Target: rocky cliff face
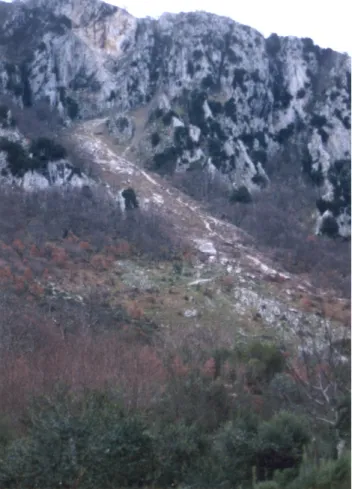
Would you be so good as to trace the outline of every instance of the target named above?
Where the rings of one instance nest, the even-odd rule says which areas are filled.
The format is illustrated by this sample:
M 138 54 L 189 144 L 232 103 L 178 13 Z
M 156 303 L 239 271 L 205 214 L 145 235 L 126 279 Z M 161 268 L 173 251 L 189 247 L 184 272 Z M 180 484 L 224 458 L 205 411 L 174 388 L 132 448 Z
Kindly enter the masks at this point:
M 281 159 L 294 166 L 294 171 L 306 173 L 321 190 L 321 197 L 317 203 L 317 233 L 327 227 L 343 236 L 350 236 L 350 133 L 351 69 L 349 56 L 316 46 L 310 39 L 283 38 L 273 35 L 266 39 L 255 30 L 226 18 L 202 12 L 175 15 L 165 14 L 159 19 L 136 19 L 123 10 L 95 0 L 29 0 L 12 4 L 0 4 L 0 93 L 10 94 L 19 104 L 30 105 L 44 99 L 57 108 L 66 120 L 85 119 L 110 114 L 109 129 L 119 134 L 128 144 L 135 132 L 135 123 L 129 112 L 144 106 L 147 110 L 147 117 L 136 144 L 141 162 L 159 171 L 182 171 L 194 167 L 221 174 L 231 188 L 245 187 L 252 193 L 270 184 L 270 163 Z
M 70 161 L 66 150 L 63 146 L 48 138 L 40 136 L 40 131 L 37 138 L 31 140 L 25 137 L 18 127 L 10 109 L 0 104 L 0 184 L 9 185 L 13 187 L 21 187 L 28 191 L 58 187 L 84 187 L 95 183 Z

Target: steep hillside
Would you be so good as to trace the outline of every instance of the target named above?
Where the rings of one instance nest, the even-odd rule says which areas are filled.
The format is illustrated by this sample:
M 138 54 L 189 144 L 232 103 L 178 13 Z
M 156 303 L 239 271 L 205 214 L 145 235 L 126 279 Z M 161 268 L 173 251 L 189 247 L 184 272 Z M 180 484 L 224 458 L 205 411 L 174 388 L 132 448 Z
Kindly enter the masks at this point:
M 0 480 L 5 487 L 16 488 L 25 480 L 28 487 L 134 487 L 143 482 L 146 486 L 171 487 L 176 479 L 182 488 L 197 480 L 197 487 L 224 487 L 225 483 L 232 487 L 240 480 L 252 488 L 254 470 L 259 481 L 272 477 L 266 469 L 297 469 L 302 462 L 311 467 L 301 456 L 282 461 L 282 453 L 303 453 L 302 446 L 319 439 L 319 457 L 336 457 L 348 448 L 348 422 L 344 410 L 349 401 L 350 301 L 336 294 L 334 267 L 326 263 L 329 288 L 320 281 L 315 287 L 310 273 L 288 273 L 259 249 L 255 240 L 237 227 L 212 216 L 204 203 L 196 202 L 162 178 L 126 159 L 100 128 L 107 121 L 99 119 L 75 125 L 60 137 L 69 152 L 61 163 L 54 160 L 58 147 L 50 138 L 44 147 L 52 149 L 38 167 L 35 153 L 23 150 L 27 167 L 21 177 L 4 176 L 0 201 Z M 59 186 L 45 176 L 49 164 L 57 176 L 60 163 L 71 169 L 76 150 L 84 164 L 75 182 L 61 179 Z M 331 476 L 341 482 L 338 487 L 348 488 L 348 455 L 332 462 L 338 466 Z M 137 206 L 129 209 L 123 191 L 133 187 Z M 148 449 L 135 462 L 141 440 L 148 442 Z M 272 452 L 272 430 L 279 432 L 276 452 Z M 311 241 L 312 253 L 322 252 L 321 241 Z M 261 439 L 268 440 L 270 461 L 266 457 Z M 4 166 L 10 173 L 12 160 L 5 153 Z M 245 454 L 239 466 L 233 452 Z M 298 480 L 296 488 L 313 489 Z M 38 181 L 45 182 L 45 188 L 38 190 Z M 243 438 L 254 441 L 243 447 Z M 148 452 L 147 465 L 140 465 Z M 269 435 L 260 434 L 269 426 Z M 294 486 L 273 486 L 289 489 Z
M 62 202 L 52 245 L 72 234 L 84 242 L 98 239 L 87 232 L 100 212 L 122 219 L 121 231 L 109 231 L 105 215 L 100 225 L 107 227 L 91 258 L 99 261 L 108 248 L 123 239 L 143 255 L 148 249 L 171 248 L 162 258 L 183 254 L 192 256 L 189 284 L 214 284 L 216 292 L 212 305 L 217 312 L 224 307 L 226 320 L 231 322 L 233 312 L 242 315 L 251 327 L 257 313 L 266 325 L 282 331 L 282 317 L 296 332 L 306 311 L 313 314 L 304 323 L 315 332 L 321 323 L 319 313 L 336 322 L 338 328 L 349 320 L 345 302 L 336 298 L 348 295 L 348 243 L 315 238 L 310 231 L 315 221 L 312 212 L 314 183 L 321 186 L 318 208 L 326 219 L 319 221 L 317 230 L 337 235 L 336 218 L 341 236 L 347 236 L 348 178 L 348 147 L 348 57 L 328 50 L 322 50 L 306 40 L 273 36 L 267 40 L 251 29 L 227 19 L 203 13 L 162 16 L 161 20 L 135 19 L 125 11 L 94 0 L 49 2 L 31 1 L 2 4 L 1 59 L 0 158 L 2 184 L 27 191 L 49 190 L 43 194 L 45 212 L 49 212 L 53 186 L 82 199 L 77 212 L 86 224 L 77 224 L 68 198 L 67 210 Z M 3 242 L 6 249 L 27 236 L 27 246 L 46 246 L 52 239 L 43 226 L 40 236 L 33 237 L 26 224 L 19 226 L 23 230 Z M 177 325 L 182 305 L 176 301 L 177 316 L 173 304 L 157 322 Z M 216 284 L 223 275 L 233 297 L 225 308 Z M 305 159 L 313 150 L 324 156 L 324 172 L 319 172 L 321 161 L 310 167 Z M 91 222 L 79 212 L 99 199 L 106 203 L 95 208 Z M 215 317 L 201 299 L 202 322 L 211 323 Z M 76 288 L 61 272 L 51 282 L 66 283 L 67 293 Z M 135 211 L 126 210 L 126 190 L 133 191 Z M 182 176 L 188 194 L 177 188 L 177 174 Z M 137 216 L 138 232 L 129 229 L 131 216 Z M 301 178 L 302 171 L 315 178 L 313 183 Z M 338 158 L 338 178 L 330 163 Z M 249 233 L 246 227 L 246 205 L 249 210 Z M 327 189 L 333 199 L 326 208 Z M 87 290 L 75 290 L 83 300 Z M 208 176 L 209 181 L 197 180 L 199 174 Z M 215 181 L 219 183 L 216 192 L 210 192 Z M 202 188 L 209 189 L 196 201 Z M 195 306 L 192 313 L 197 319 L 199 311 Z M 105 284 L 108 296 L 114 290 Z M 4 219 L 4 233 L 10 226 Z M 299 212 L 292 199 L 299 201 Z M 158 317 L 157 309 L 150 318 Z M 85 267 L 85 259 L 77 267 Z
M 225 18 L 201 12 L 175 15 L 165 14 L 158 20 L 134 18 L 123 10 L 95 0 L 78 1 L 72 0 L 48 1 L 28 0 L 1 5 L 2 25 L 0 29 L 0 90 L 27 106 L 45 98 L 68 119 L 83 119 L 110 114 L 109 131 L 132 152 L 134 148 L 141 165 L 163 173 L 182 172 L 195 166 L 222 176 L 229 190 L 253 195 L 271 184 L 278 166 L 291 165 L 293 174 L 305 173 L 319 189 L 319 197 L 316 204 L 316 231 L 346 237 L 350 236 L 350 99 L 351 91 L 350 60 L 347 55 L 318 47 L 309 39 L 283 38 L 273 35 L 266 39 L 253 29 Z M 144 123 L 130 118 L 128 112 L 147 107 L 151 108 Z
M 114 489 L 118 487 L 292 489 L 350 488 L 350 318 L 350 69 L 348 56 L 315 47 L 309 39 L 263 37 L 253 29 L 204 12 L 162 16 L 159 20 L 134 18 L 123 10 L 95 0 L 28 0 L 0 4 L 0 488 L 29 488 Z

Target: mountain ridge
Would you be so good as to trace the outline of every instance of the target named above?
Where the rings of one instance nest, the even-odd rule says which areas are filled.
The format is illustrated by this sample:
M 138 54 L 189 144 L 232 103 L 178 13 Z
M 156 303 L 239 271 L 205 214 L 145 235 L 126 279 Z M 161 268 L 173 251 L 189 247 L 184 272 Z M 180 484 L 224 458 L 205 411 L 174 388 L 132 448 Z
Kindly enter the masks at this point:
M 275 161 L 288 161 L 296 173 L 304 172 L 320 190 L 320 196 L 316 211 L 316 233 L 330 231 L 345 237 L 350 236 L 350 73 L 350 61 L 347 55 L 318 47 L 309 39 L 281 38 L 275 34 L 266 39 L 258 32 L 229 19 L 204 12 L 173 14 L 164 14 L 158 19 L 137 19 L 122 9 L 96 0 L 48 2 L 30 0 L 1 6 L 7 14 L 0 35 L 0 48 L 2 53 L 0 90 L 24 105 L 32 105 L 45 98 L 67 121 L 110 115 L 112 127 L 119 116 L 126 116 L 132 132 L 134 122 L 128 117 L 129 111 L 154 104 L 159 112 L 148 115 L 134 151 L 140 154 L 139 162 L 156 171 L 181 172 L 199 166 L 222 177 L 230 192 L 244 186 L 253 195 L 270 184 L 271 176 L 268 167 Z M 18 62 L 13 63 L 13 46 L 19 53 Z

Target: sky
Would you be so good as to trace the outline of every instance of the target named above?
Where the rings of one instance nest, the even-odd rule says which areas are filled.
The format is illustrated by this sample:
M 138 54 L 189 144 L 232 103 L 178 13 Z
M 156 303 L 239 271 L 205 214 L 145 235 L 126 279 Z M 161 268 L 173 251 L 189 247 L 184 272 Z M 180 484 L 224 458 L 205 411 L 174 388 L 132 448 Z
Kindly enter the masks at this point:
M 352 7 L 349 0 L 215 0 L 176 0 L 172 2 L 167 2 L 160 0 L 104 0 L 110 3 L 125 8 L 133 15 L 137 17 L 151 16 L 158 17 L 166 11 L 174 13 L 201 10 L 227 16 L 238 22 L 251 26 L 267 37 L 274 32 L 283 36 L 311 37 L 316 44 L 325 48 L 329 47 L 337 51 L 352 53 L 351 17 Z

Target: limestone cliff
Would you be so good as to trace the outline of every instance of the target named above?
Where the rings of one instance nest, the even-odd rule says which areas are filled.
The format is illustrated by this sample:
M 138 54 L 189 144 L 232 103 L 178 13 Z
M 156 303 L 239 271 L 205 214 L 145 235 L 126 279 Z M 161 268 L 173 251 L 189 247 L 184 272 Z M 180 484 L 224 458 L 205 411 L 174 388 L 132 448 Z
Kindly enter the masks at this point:
M 8 4 L 0 3 L 0 93 L 10 94 L 19 104 L 31 105 L 44 98 L 68 120 L 86 119 L 110 115 L 110 126 L 118 119 L 123 130 L 132 126 L 127 113 L 141 107 L 148 107 L 148 118 L 137 144 L 141 162 L 158 171 L 182 171 L 194 165 L 203 166 L 205 171 L 220 172 L 231 187 L 245 186 L 251 193 L 270 183 L 269 164 L 276 159 L 286 159 L 299 172 L 304 171 L 321 190 L 321 197 L 317 204 L 317 233 L 326 217 L 335 219 L 341 236 L 350 236 L 350 134 L 351 68 L 349 56 L 316 46 L 311 40 L 273 35 L 266 39 L 257 31 L 226 18 L 203 12 L 180 14 L 165 14 L 159 19 L 136 19 L 122 9 L 94 0 L 28 0 Z

